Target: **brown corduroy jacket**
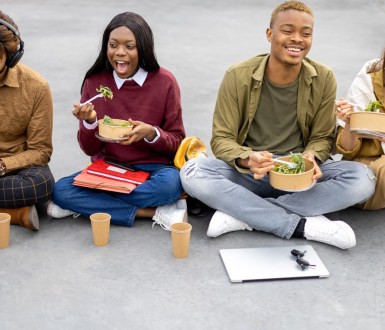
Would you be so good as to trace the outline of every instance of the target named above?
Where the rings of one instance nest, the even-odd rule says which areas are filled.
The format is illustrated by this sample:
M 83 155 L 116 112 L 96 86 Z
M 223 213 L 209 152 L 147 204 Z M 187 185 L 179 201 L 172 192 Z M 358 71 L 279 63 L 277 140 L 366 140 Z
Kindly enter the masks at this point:
M 25 65 L 19 63 L 13 68 L 9 69 L 4 81 L 0 88 L 0 157 L 4 162 L 7 168 L 7 172 L 33 166 L 46 166 L 50 160 L 52 152 L 53 103 L 49 83 L 37 72 Z

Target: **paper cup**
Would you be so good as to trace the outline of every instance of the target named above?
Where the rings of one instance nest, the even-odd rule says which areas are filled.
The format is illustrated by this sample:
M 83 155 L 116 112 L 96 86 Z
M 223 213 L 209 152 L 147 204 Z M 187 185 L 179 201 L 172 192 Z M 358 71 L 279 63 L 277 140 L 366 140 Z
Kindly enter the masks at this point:
M 6 213 L 0 213 L 0 248 L 6 248 L 9 246 L 10 236 L 10 222 L 11 218 L 10 214 Z
M 180 222 L 179 223 L 175 223 L 171 225 L 171 233 L 172 243 L 173 255 L 177 258 L 184 258 L 188 257 L 189 251 L 190 239 L 192 227 L 190 223 Z
M 93 241 L 96 246 L 105 246 L 108 244 L 109 240 L 110 222 L 111 217 L 112 216 L 107 213 L 95 213 L 90 216 L 93 236 Z

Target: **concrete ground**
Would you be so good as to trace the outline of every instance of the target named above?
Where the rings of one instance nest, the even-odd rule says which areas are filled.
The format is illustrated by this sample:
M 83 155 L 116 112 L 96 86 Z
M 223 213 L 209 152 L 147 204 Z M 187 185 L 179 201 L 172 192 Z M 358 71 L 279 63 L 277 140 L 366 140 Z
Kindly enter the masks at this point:
M 92 244 L 90 224 L 87 218 L 51 219 L 41 213 L 41 229 L 37 234 L 16 226 L 11 227 L 11 246 L 0 252 L 0 330 L 27 329 L 265 329 L 363 329 L 380 330 L 385 328 L 384 247 L 385 211 L 364 212 L 353 208 L 329 215 L 331 219 L 344 219 L 354 228 L 358 245 L 347 252 L 324 244 L 295 239 L 286 240 L 260 232 L 233 232 L 212 240 L 205 235 L 211 215 L 189 218 L 193 228 L 189 259 L 175 259 L 171 253 L 170 234 L 146 220 L 136 222 L 132 229 L 112 225 L 110 245 L 99 249 Z M 50 165 L 57 180 L 86 166 L 89 160 L 81 151 L 76 140 L 77 121 L 71 114 L 72 104 L 79 100 L 80 85 L 86 71 L 96 58 L 103 30 L 114 15 L 124 11 L 133 11 L 142 15 L 153 29 L 159 63 L 176 74 L 182 91 L 185 127 L 188 135 L 197 135 L 209 146 L 211 120 L 218 87 L 225 70 L 230 64 L 269 50 L 265 35 L 272 9 L 281 1 L 273 0 L 204 1 L 180 0 L 149 1 L 117 0 L 104 1 L 96 0 L 34 0 L 24 1 L 2 0 L 0 9 L 11 15 L 19 26 L 26 48 L 23 61 L 43 74 L 50 82 L 54 99 L 54 152 Z M 381 31 L 385 30 L 385 1 L 342 0 L 338 1 L 310 0 L 315 16 L 315 31 L 313 47 L 309 56 L 332 67 L 338 79 L 338 97 L 344 96 L 353 78 L 366 60 L 379 56 L 385 44 Z M 218 252 L 222 248 L 285 246 L 311 243 L 331 273 L 328 279 L 290 280 L 233 284 L 229 281 Z

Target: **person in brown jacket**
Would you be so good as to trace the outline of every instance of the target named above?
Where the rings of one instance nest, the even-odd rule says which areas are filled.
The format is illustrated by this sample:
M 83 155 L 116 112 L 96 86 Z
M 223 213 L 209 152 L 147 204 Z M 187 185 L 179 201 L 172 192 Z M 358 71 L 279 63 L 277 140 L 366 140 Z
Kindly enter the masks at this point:
M 24 45 L 16 24 L 8 15 L 0 11 L 0 113 L 1 117 L 0 126 L 0 213 L 7 213 L 11 215 L 11 224 L 20 225 L 36 231 L 40 228 L 36 205 L 45 203 L 51 199 L 54 179 L 48 165 L 52 152 L 52 137 L 53 105 L 51 93 L 48 82 L 35 71 L 19 62 L 24 52 Z
M 376 183 L 375 192 L 371 198 L 364 203 L 358 204 L 355 207 L 370 210 L 375 210 L 385 208 L 385 135 L 373 132 L 373 135 L 364 136 L 360 135 L 355 132 L 350 130 L 350 116 L 353 111 L 363 111 L 371 102 L 375 102 L 380 106 L 378 112 L 385 113 L 385 49 L 381 57 L 367 61 L 362 67 L 351 84 L 346 99 L 342 98 L 336 101 L 336 113 L 338 120 L 339 127 L 336 144 L 337 152 L 343 155 L 343 159 L 357 161 L 367 165 L 372 169 L 377 179 Z

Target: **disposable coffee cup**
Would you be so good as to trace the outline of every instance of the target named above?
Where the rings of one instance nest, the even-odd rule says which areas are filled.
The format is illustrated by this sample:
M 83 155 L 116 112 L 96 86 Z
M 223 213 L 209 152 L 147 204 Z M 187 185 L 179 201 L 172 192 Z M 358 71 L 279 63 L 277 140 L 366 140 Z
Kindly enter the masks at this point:
M 191 224 L 183 222 L 179 222 L 171 225 L 171 229 L 172 247 L 174 257 L 179 258 L 187 258 L 189 254 L 189 249 L 191 232 L 192 228 Z
M 111 215 L 107 213 L 95 213 L 90 216 L 90 217 L 92 229 L 93 239 L 94 244 L 97 246 L 105 246 L 107 245 L 109 241 L 110 223 Z
M 0 213 L 0 248 L 6 248 L 9 246 L 10 238 L 10 225 L 11 215 L 7 213 Z

